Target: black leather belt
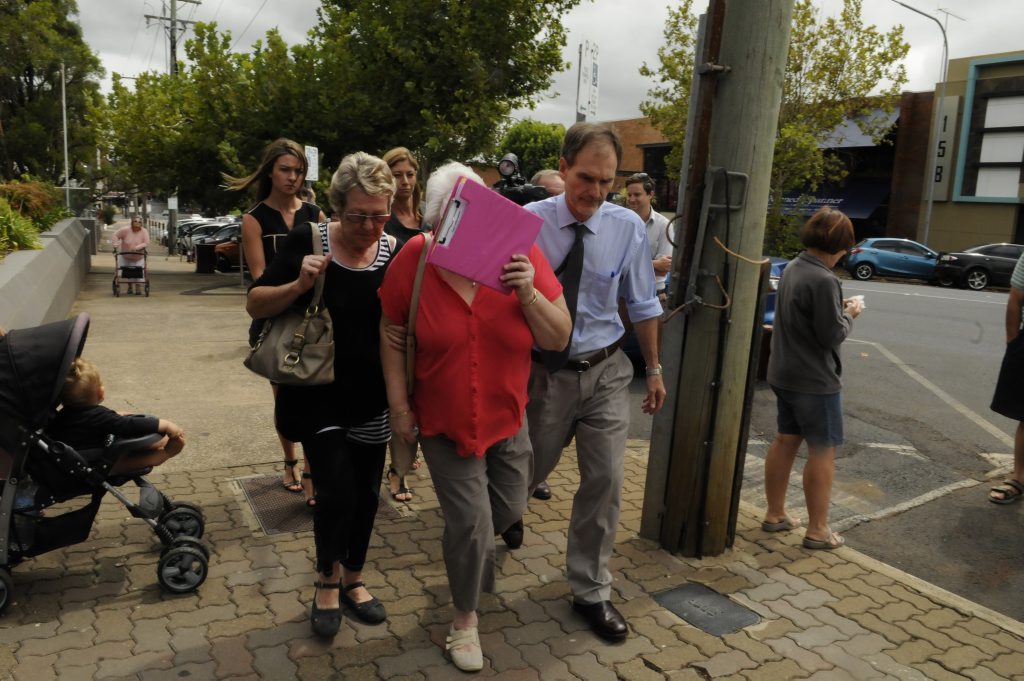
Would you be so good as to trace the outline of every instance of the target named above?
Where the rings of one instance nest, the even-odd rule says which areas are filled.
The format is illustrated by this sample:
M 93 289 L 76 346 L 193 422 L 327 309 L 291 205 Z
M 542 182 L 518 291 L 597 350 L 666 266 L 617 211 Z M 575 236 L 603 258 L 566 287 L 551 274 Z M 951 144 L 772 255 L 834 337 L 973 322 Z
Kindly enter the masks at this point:
M 573 370 L 579 372 L 584 372 L 596 366 L 616 352 L 620 348 L 621 340 L 620 340 L 582 359 L 569 359 L 563 368 Z M 540 353 L 536 351 L 530 351 L 534 361 L 542 363 L 542 357 Z

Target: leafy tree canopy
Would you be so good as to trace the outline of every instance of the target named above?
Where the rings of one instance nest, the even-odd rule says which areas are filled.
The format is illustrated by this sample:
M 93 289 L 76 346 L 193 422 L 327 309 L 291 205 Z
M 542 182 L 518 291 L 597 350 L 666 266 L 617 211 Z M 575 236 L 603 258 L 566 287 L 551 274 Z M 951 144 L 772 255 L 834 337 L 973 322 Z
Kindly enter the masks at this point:
M 0 180 L 29 175 L 55 183 L 63 179 L 64 172 L 61 88 L 61 62 L 65 67 L 70 173 L 72 177 L 81 177 L 83 166 L 95 157 L 95 138 L 89 121 L 99 100 L 97 79 L 103 74 L 98 59 L 83 41 L 80 27 L 73 17 L 78 14 L 75 0 L 0 0 Z
M 780 196 L 787 191 L 817 188 L 822 182 L 842 180 L 846 172 L 844 165 L 823 146 L 826 139 L 847 118 L 856 119 L 862 130 L 879 143 L 888 131 L 882 125 L 884 118 L 869 115 L 877 110 L 891 111 L 907 78 L 903 62 L 909 50 L 900 25 L 883 34 L 874 25 L 863 25 L 861 0 L 845 0 L 839 16 L 823 18 L 812 0 L 796 0 L 771 177 L 772 196 Z M 661 79 L 641 108 L 674 144 L 673 155 L 668 162 L 670 172 L 680 168 L 693 63 L 694 21 L 688 1 L 672 12 L 664 33 L 665 44 L 659 51 L 660 64 L 656 69 L 644 65 L 642 73 Z M 792 251 L 795 238 L 794 227 L 777 202 L 770 211 L 766 234 L 766 251 L 776 253 Z
M 581 0 L 476 0 L 467 3 L 444 0 L 325 0 L 306 44 L 288 47 L 274 30 L 245 53 L 232 53 L 230 33 L 220 33 L 214 25 L 196 24 L 195 36 L 186 42 L 187 63 L 181 66 L 175 85 L 155 75 L 135 89 L 111 93 L 110 138 L 117 161 L 150 157 L 164 166 L 153 169 L 131 164 L 125 180 L 156 191 L 170 192 L 177 186 L 180 199 L 211 211 L 244 204 L 247 199 L 221 190 L 220 170 L 239 177 L 257 166 L 264 145 L 282 135 L 319 148 L 321 177 L 346 154 L 361 149 L 378 155 L 392 146 L 406 146 L 418 153 L 424 170 L 449 158 L 467 159 L 492 151 L 499 125 L 512 109 L 528 105 L 550 85 L 552 75 L 564 66 L 560 53 L 567 37 L 560 17 Z M 152 89 L 165 85 L 168 94 L 153 93 Z M 160 104 L 135 100 L 154 97 Z

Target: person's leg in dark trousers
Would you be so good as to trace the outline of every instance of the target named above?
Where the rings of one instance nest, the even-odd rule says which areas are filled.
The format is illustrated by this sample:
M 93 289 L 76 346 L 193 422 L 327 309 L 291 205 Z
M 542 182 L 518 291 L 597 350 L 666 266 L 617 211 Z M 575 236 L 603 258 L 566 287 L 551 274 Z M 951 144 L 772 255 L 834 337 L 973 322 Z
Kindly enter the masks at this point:
M 317 555 L 317 571 L 323 584 L 337 584 L 341 578 L 341 564 L 346 566 L 344 583 L 349 584 L 358 581 L 363 566 L 377 508 L 377 493 L 386 445 L 367 445 L 351 442 L 343 429 L 330 429 L 319 433 L 303 443 L 304 451 L 312 463 L 318 501 L 314 508 L 314 539 Z M 324 608 L 338 607 L 340 593 L 337 589 L 318 590 L 316 598 L 318 606 Z M 353 592 L 350 597 L 357 602 L 370 599 L 368 593 Z

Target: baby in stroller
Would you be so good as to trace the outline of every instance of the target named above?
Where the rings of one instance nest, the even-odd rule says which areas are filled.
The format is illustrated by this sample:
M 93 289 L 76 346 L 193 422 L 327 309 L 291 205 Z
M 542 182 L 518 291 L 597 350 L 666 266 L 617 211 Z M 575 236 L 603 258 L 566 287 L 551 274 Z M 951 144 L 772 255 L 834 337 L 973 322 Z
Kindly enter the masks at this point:
M 104 395 L 97 370 L 80 359 L 90 321 L 84 312 L 71 319 L 0 334 L 0 614 L 11 603 L 14 586 L 11 569 L 26 559 L 88 540 L 103 498 L 110 494 L 135 517 L 151 527 L 162 547 L 155 574 L 161 587 L 173 593 L 193 593 L 207 578 L 209 551 L 201 539 L 205 526 L 202 509 L 188 502 L 170 500 L 144 477 L 150 470 L 181 451 L 185 441 L 181 427 L 156 417 L 123 416 L 98 405 Z M 139 490 L 139 502 L 132 502 L 120 488 L 131 483 Z M 110 437 L 116 431 L 142 437 Z
M 129 452 L 113 463 L 108 474 L 118 475 L 160 465 L 183 450 L 185 442 L 184 431 L 173 422 L 152 416 L 121 414 L 101 405 L 106 393 L 97 367 L 87 360 L 76 358 L 73 362 L 60 396 L 62 406 L 49 429 L 51 437 L 80 451 L 106 449 L 114 437 L 137 438 L 156 433 L 162 434 L 163 438 L 141 451 Z

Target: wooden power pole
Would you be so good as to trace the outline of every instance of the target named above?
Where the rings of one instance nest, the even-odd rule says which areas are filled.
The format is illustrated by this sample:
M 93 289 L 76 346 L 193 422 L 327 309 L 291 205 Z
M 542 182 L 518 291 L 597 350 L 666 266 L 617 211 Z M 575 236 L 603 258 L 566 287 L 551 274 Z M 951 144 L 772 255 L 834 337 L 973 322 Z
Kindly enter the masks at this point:
M 654 419 L 641 533 L 671 551 L 689 556 L 718 555 L 733 542 L 749 421 L 749 409 L 756 359 L 751 351 L 763 312 L 764 267 L 727 254 L 726 249 L 754 261 L 761 260 L 772 161 L 794 0 L 711 0 L 698 42 L 677 221 L 678 244 L 673 265 L 670 304 L 684 309 L 665 322 L 661 355 L 669 394 L 665 407 Z

